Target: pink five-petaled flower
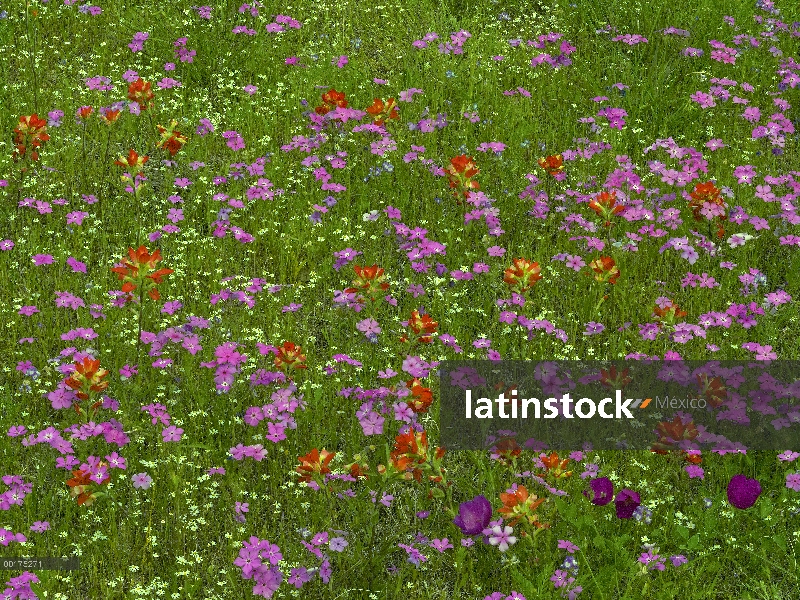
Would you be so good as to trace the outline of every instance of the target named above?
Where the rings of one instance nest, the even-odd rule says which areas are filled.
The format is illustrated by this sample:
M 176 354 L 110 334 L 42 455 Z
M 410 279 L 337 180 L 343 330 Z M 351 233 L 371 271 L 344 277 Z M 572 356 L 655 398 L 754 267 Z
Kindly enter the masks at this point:
M 134 475 L 131 478 L 134 488 L 144 489 L 148 489 L 151 485 L 153 479 L 146 473 L 142 472 Z
M 505 552 L 512 545 L 516 542 L 516 537 L 512 535 L 513 533 L 513 527 L 507 526 L 497 525 L 488 530 L 489 542 L 492 546 L 497 546 L 500 552 Z

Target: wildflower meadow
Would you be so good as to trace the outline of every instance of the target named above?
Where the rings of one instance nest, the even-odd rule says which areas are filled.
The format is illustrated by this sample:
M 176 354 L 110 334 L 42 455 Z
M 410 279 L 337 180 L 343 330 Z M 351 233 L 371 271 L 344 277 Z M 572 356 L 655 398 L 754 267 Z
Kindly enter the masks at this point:
M 359 2 L 222 2 L 198 7 L 185 1 L 0 0 L 0 598 L 69 600 L 283 598 L 471 600 L 723 598 L 781 600 L 800 598 L 800 446 L 766 450 L 735 443 L 702 446 L 704 429 L 666 411 L 651 449 L 534 448 L 504 437 L 485 450 L 453 450 L 440 443 L 441 368 L 446 361 L 655 361 L 678 370 L 687 361 L 738 361 L 752 366 L 800 360 L 800 5 L 786 0 L 637 2 L 472 0 Z M 800 427 L 799 385 L 764 379 L 754 398 L 708 381 L 709 406 L 718 420 L 743 423 L 754 409 L 769 417 L 762 433 Z

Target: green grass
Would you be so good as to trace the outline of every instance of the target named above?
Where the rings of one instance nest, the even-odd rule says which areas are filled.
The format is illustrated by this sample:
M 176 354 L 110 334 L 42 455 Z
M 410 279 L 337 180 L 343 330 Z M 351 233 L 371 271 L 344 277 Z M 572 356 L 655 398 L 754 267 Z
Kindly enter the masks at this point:
M 779 30 L 772 39 L 759 35 L 770 17 L 792 26 L 800 14 L 791 3 L 782 3 L 780 17 L 740 2 L 600 3 L 550 4 L 535 2 L 263 3 L 256 18 L 237 3 L 214 4 L 211 21 L 199 17 L 189 2 L 104 3 L 97 17 L 55 1 L 0 6 L 0 101 L 0 239 L 14 241 L 13 249 L 0 252 L 0 433 L 0 475 L 19 475 L 34 487 L 23 503 L 0 512 L 0 527 L 28 537 L 0 549 L 0 556 L 80 556 L 80 571 L 36 571 L 38 598 L 248 598 L 254 585 L 233 562 L 250 535 L 268 539 L 282 550 L 284 581 L 274 598 L 479 598 L 517 590 L 528 599 L 561 597 L 550 578 L 566 556 L 557 540 L 576 543 L 581 598 L 793 598 L 797 589 L 798 494 L 785 483 L 798 464 L 779 461 L 775 452 L 703 456 L 704 480 L 688 478 L 683 460 L 639 451 L 597 451 L 571 462 L 572 477 L 549 482 L 568 494 L 560 499 L 517 472 L 535 470 L 531 451 L 507 467 L 479 451 L 446 453 L 447 495 L 428 498 L 435 485 L 380 477 L 374 468 L 386 462 L 400 424 L 388 416 L 384 435 L 365 436 L 355 414 L 363 401 L 339 394 L 344 387 L 402 386 L 409 374 L 379 380 L 378 371 L 401 368 L 408 349 L 398 340 L 412 311 L 422 307 L 464 349 L 461 355 L 437 341 L 410 351 L 428 361 L 487 357 L 471 343 L 484 336 L 505 360 L 621 359 L 629 354 L 678 352 L 686 360 L 754 360 L 745 343 L 769 344 L 779 360 L 800 360 L 797 332 L 800 259 L 796 246 L 781 245 L 777 236 L 800 235 L 800 228 L 770 217 L 781 209 L 755 195 L 765 176 L 789 173 L 799 165 L 797 133 L 787 133 L 782 155 L 774 155 L 768 138 L 751 139 L 753 127 L 730 100 L 704 110 L 689 97 L 724 77 L 754 86 L 729 90 L 761 109 L 761 126 L 779 111 L 797 127 L 798 87 L 779 91 L 778 63 L 798 54 L 800 38 Z M 111 470 L 110 496 L 81 507 L 69 496 L 69 470 L 55 466 L 60 452 L 44 444 L 22 445 L 28 435 L 83 422 L 71 408 L 55 410 L 47 398 L 67 375 L 56 367 L 75 362 L 59 353 L 71 346 L 100 360 L 119 410 L 100 409 L 95 422 L 120 421 L 131 442 L 121 448 L 98 437 L 71 441 L 77 464 L 118 451 L 128 468 Z M 672 193 L 684 223 L 657 239 L 643 236 L 635 253 L 611 245 L 598 252 L 572 236 L 607 238 L 601 221 L 568 191 L 596 196 L 623 155 L 628 155 L 649 194 L 629 194 L 646 201 Z M 500 509 L 499 495 L 516 482 L 548 500 L 539 510 L 551 527 L 503 552 L 480 541 L 466 549 L 447 509 L 482 494 Z M 322 163 L 303 167 L 307 152 L 280 150 L 296 136 L 312 135 L 306 115 L 330 87 L 345 93 L 351 108 L 362 109 L 414 87 L 424 92 L 398 104 L 400 119 L 386 125 L 398 148 L 381 157 L 369 152 L 376 133 L 351 133 L 353 120 L 314 152 Z M 249 379 L 258 369 L 276 370 L 256 344 L 279 345 L 288 340 L 302 346 L 309 367 L 293 377 L 307 404 L 279 444 L 265 440 L 266 422 L 252 428 L 242 420 L 248 407 L 266 405 L 279 386 L 250 386 Z M 655 300 L 665 295 L 687 312 L 687 324 L 737 303 L 764 305 L 765 295 L 782 289 L 793 300 L 755 317 L 757 326 L 716 327 L 682 345 L 663 333 L 654 341 L 641 338 L 638 325 L 652 323 Z M 769 222 L 770 231 L 728 221 L 714 257 L 699 247 L 689 229 L 708 235 L 708 223 L 695 224 L 681 192 L 712 179 L 732 192 L 725 201 Z M 446 182 L 418 160 L 403 161 L 413 144 L 440 169 L 461 153 L 475 158 L 481 190 L 499 211 L 503 235 L 491 236 L 483 218 L 468 225 Z M 162 300 L 114 308 L 109 293 L 122 285 L 110 268 L 141 243 L 162 253 L 160 266 L 175 270 L 158 286 Z M 616 488 L 634 489 L 652 512 L 651 523 L 617 519 L 612 506 L 592 506 L 583 496 L 585 463 L 595 463 Z M 297 482 L 298 458 L 316 447 L 338 453 L 329 466 L 340 474 L 352 461 L 368 462 L 372 475 L 364 482 L 333 481 L 334 493 L 316 492 Z M 353 264 L 385 268 L 396 307 L 384 302 L 359 314 L 333 305 L 334 291 L 353 286 Z M 446 247 L 442 276 L 415 272 L 384 211 L 389 205 L 403 212 L 400 221 Z M 12 133 L 21 115 L 65 112 L 35 164 L 12 161 Z M 316 576 L 299 591 L 286 582 L 292 568 L 320 564 L 302 545 L 303 531 L 345 536 L 349 544 L 342 552 L 327 551 L 333 572 L 327 585 Z M 708 170 L 683 188 L 665 183 L 647 167 L 651 160 L 680 171 L 680 161 L 650 145 L 668 137 L 703 154 Z M 150 356 L 138 333 L 179 329 L 191 315 L 209 320 L 196 355 L 167 343 L 160 357 Z M 125 109 L 110 128 L 97 119 L 98 108 L 126 99 L 128 69 L 153 85 L 154 106 L 135 117 Z M 496 300 L 511 296 L 502 274 L 518 256 L 540 263 L 542 278 L 527 295 L 527 306 L 498 308 Z M 602 254 L 614 257 L 622 276 L 608 287 L 552 258 L 559 253 L 581 256 L 587 265 Z M 233 340 L 246 357 L 229 392 L 216 393 L 214 349 Z M 738 511 L 726 501 L 727 482 L 738 472 L 759 479 L 763 491 L 755 507 Z M 536 159 L 603 142 L 612 146 L 588 159 L 565 160 L 566 181 L 546 177 Z M 137 198 L 126 192 L 116 160 L 132 149 L 146 156 L 146 185 Z M 214 236 L 221 193 L 245 203 L 231 212 L 230 223 L 255 237 L 250 244 Z M 549 321 L 568 336 L 566 344 L 555 336 L 497 322 L 502 309 Z M 189 140 L 167 167 L 156 127 L 174 120 Z M 184 435 L 180 442 L 165 442 L 143 406 L 160 402 Z M 415 567 L 398 544 L 411 544 L 417 534 L 454 543 L 445 553 L 416 543 L 428 560 Z M 643 544 L 653 544 L 661 556 L 685 555 L 689 564 L 642 572 Z M 518 197 L 530 184 L 526 174 L 539 176 L 550 210 L 546 219 L 530 217 L 535 201 Z M 530 66 L 539 52 L 556 53 L 564 40 L 576 47 L 570 67 Z M 265 281 L 252 309 L 234 298 L 210 304 L 212 293 L 246 290 L 255 277 Z M 661 246 L 671 238 L 688 236 L 700 256 L 693 264 Z M 711 61 L 709 39 L 740 50 L 736 65 Z M 264 444 L 266 459 L 225 460 L 235 445 Z M 270 153 L 262 174 L 232 179 L 231 163 L 250 163 Z M 441 54 L 436 47 L 461 29 L 470 32 L 461 55 Z M 179 232 L 150 241 L 174 207 L 184 210 Z M 608 24 L 649 41 L 632 47 L 596 31 Z M 264 31 L 276 14 L 290 15 L 303 26 L 277 34 Z M 275 200 L 248 200 L 246 194 L 260 177 L 270 180 Z M 619 240 L 648 223 L 617 218 L 608 239 Z M 312 171 L 321 165 L 347 191 L 323 192 Z M 449 273 L 478 262 L 491 268 L 471 281 L 455 281 Z M 407 125 L 446 112 L 448 124 L 428 134 Z M 755 267 L 767 278 L 745 297 L 739 277 Z M 184 36 L 196 54 L 191 64 L 175 59 L 172 43 Z M 681 286 L 687 273 L 713 275 L 719 288 Z M 372 314 L 383 330 L 374 344 L 355 325 Z M 612 106 L 628 112 L 621 131 L 596 112 Z M 56 307 L 56 293 L 68 291 L 84 300 L 78 310 Z M 337 271 L 333 253 L 351 247 L 364 254 Z M 113 91 L 90 91 L 83 80 L 100 75 L 111 78 Z M 438 402 L 419 419 L 436 442 Z M 525 44 L 551 31 L 564 36 L 543 51 Z M 748 164 L 758 169 L 752 184 L 738 184 L 733 169 Z M 575 222 L 564 232 L 564 217 L 574 213 L 599 226 L 593 234 Z M 245 139 L 245 150 L 232 151 L 221 134 L 234 129 Z M 324 373 L 338 353 L 364 363 Z M 330 194 L 338 200 L 316 224 L 308 219 Z M 17 206 L 25 197 L 51 203 L 52 213 Z M 130 476 L 144 471 L 154 479 L 150 489 L 134 489 Z M 96 338 L 63 340 L 62 334 L 91 327 Z M 150 33 L 140 53 L 127 48 L 136 32 Z M 235 520 L 234 502 L 250 503 L 245 524 Z M 216 131 L 202 137 L 194 133 L 201 119 L 210 119 Z M 421 50 L 411 44 L 434 30 L 440 38 Z M 332 168 L 326 156 L 347 152 L 345 169 Z M 740 33 L 760 39 L 759 49 L 732 41 Z M 488 141 L 506 144 L 501 155 L 476 149 Z M 74 115 L 85 104 L 95 108 L 84 127 Z M 370 493 L 394 495 L 390 508 L 372 502 Z M 754 236 L 739 248 L 726 242 L 736 232 Z M 65 224 L 72 211 L 88 212 L 81 226 Z M 32 255 L 52 254 L 53 265 L 34 266 Z M 691 31 L 689 38 L 660 33 L 669 26 Z M 125 381 L 119 369 L 138 364 L 139 374 Z M 598 335 L 583 335 L 592 320 L 606 326 Z M 158 89 L 163 76 L 182 82 L 182 87 Z M 69 256 L 86 264 L 85 275 L 67 266 Z M 183 303 L 173 315 L 160 312 L 166 301 Z M 719 138 L 728 146 L 712 153 L 704 143 Z M 29 531 L 35 520 L 51 523 L 44 534 Z M 255 37 L 231 32 L 238 24 L 257 30 Z M 422 383 L 439 394 L 435 370 Z M 705 50 L 701 58 L 680 54 L 688 46 Z M 416 299 L 406 288 L 419 283 L 426 293 Z M 4 436 L 18 425 L 27 427 L 27 436 Z M 174 361 L 167 369 L 150 366 L 158 357 Z M 791 186 L 772 184 L 775 195 L 789 195 Z M 486 253 L 495 244 L 507 250 L 502 258 Z M 480 121 L 471 124 L 461 113 L 476 110 Z M 93 318 L 89 306 L 102 305 L 103 318 Z M 173 183 L 183 176 L 193 182 L 184 190 Z M 205 471 L 221 465 L 228 473 L 209 476 Z M 304 305 L 298 312 L 282 312 L 291 302 Z M 19 309 L 35 305 L 39 312 L 27 317 Z M 530 96 L 502 94 L 521 86 Z M 30 360 L 36 373 L 14 368 Z M 781 112 L 773 96 L 793 105 Z M 393 171 L 373 174 L 387 160 Z M 290 55 L 307 67 L 287 66 Z M 335 496 L 351 487 L 354 499 Z

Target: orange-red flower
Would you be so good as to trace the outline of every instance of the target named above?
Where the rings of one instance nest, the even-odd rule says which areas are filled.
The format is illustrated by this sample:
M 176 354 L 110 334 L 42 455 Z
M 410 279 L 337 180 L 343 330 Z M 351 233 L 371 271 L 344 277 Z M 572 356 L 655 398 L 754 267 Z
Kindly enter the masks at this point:
M 694 440 L 699 434 L 696 425 L 690 420 L 684 423 L 679 415 L 676 415 L 672 421 L 664 421 L 657 424 L 656 430 L 659 437 L 659 442 L 670 445 L 675 442 L 687 440 Z
M 549 175 L 553 176 L 563 171 L 564 170 L 563 159 L 561 154 L 544 157 L 538 159 L 538 163 Z
M 304 364 L 306 360 L 306 356 L 301 352 L 302 348 L 289 341 L 284 341 L 283 345 L 279 348 L 274 360 L 274 367 L 285 373 L 295 369 L 306 369 L 307 365 Z
M 589 266 L 596 274 L 595 279 L 600 282 L 607 282 L 615 285 L 620 275 L 620 272 L 613 258 L 606 256 L 602 256 L 588 264 Z
M 694 218 L 700 220 L 700 211 L 706 201 L 720 206 L 725 206 L 721 196 L 721 190 L 717 188 L 711 181 L 703 183 L 698 183 L 690 194 L 691 200 L 689 205 L 692 210 Z
M 153 103 L 150 101 L 155 97 L 151 90 L 151 84 L 148 82 L 144 82 L 140 77 L 134 82 L 130 84 L 128 91 L 128 97 L 131 101 L 135 101 L 139 106 L 140 110 L 146 110 L 148 107 L 152 109 Z
M 320 115 L 324 115 L 338 107 L 345 108 L 348 106 L 348 102 L 345 98 L 345 94 L 342 92 L 337 92 L 333 87 L 330 90 L 322 94 L 322 98 L 323 104 L 315 108 L 315 112 Z
M 426 431 L 420 432 L 410 429 L 407 433 L 396 436 L 394 448 L 390 454 L 390 458 L 392 465 L 396 470 L 404 473 L 407 479 L 413 478 L 419 482 L 422 476 L 422 468 L 429 460 L 428 452 L 429 448 Z M 434 458 L 438 460 L 443 457 L 445 452 L 443 448 L 435 448 Z M 439 479 L 435 476 L 433 480 Z
M 689 206 L 692 211 L 695 220 L 700 220 L 707 202 L 720 208 L 704 215 L 709 221 L 717 217 L 721 221 L 727 220 L 727 207 L 721 195 L 721 190 L 715 187 L 714 183 L 710 182 L 698 183 L 695 187 L 694 191 L 690 193 L 691 200 Z M 718 238 L 722 238 L 724 234 L 724 226 L 720 223 L 716 233 Z
M 109 110 L 104 113 L 98 113 L 98 117 L 107 125 L 111 126 L 110 125 L 114 123 L 118 120 L 120 114 L 120 110 Z
M 540 274 L 541 270 L 538 262 L 533 262 L 524 258 L 518 258 L 513 260 L 513 266 L 508 268 L 504 272 L 504 282 L 510 286 L 512 291 L 520 293 L 524 293 L 531 289 L 536 282 L 543 278 Z
M 534 494 L 530 494 L 524 485 L 518 485 L 514 491 L 510 493 L 500 493 L 500 499 L 504 506 L 497 511 L 507 519 L 510 519 L 509 525 L 513 527 L 521 521 L 524 521 L 539 528 L 545 528 L 547 525 L 540 523 L 538 515 L 535 511 L 545 502 L 545 498 L 539 498 Z
M 430 388 L 424 387 L 420 384 L 418 380 L 414 379 L 406 383 L 411 391 L 411 395 L 406 400 L 408 407 L 414 412 L 418 414 L 427 412 L 433 401 L 432 393 Z
M 618 373 L 616 365 L 612 365 L 608 370 L 601 369 L 601 376 L 600 383 L 608 387 L 621 390 L 633 380 L 629 375 L 630 371 L 627 367 Z
M 29 116 L 19 116 L 19 126 L 13 131 L 15 148 L 12 158 L 15 162 L 21 157 L 25 156 L 29 146 L 34 149 L 30 154 L 30 159 L 37 162 L 39 155 L 36 149 L 41 147 L 42 143 L 48 141 L 51 137 L 46 133 L 47 121 L 38 117 L 36 113 Z
M 399 115 L 397 111 L 397 106 L 394 98 L 390 98 L 385 102 L 379 98 L 375 98 L 373 104 L 365 110 L 372 116 L 372 117 L 376 125 L 381 126 L 384 124 L 386 119 L 399 119 Z
M 377 265 L 367 266 L 354 265 L 354 270 L 357 277 L 353 282 L 353 287 L 344 290 L 346 293 L 363 292 L 374 302 L 385 292 L 389 289 L 390 285 L 387 280 L 384 270 Z
M 685 457 L 686 461 L 694 465 L 698 465 L 702 463 L 702 458 L 701 454 L 694 452 L 696 453 L 685 452 Z
M 75 370 L 65 382 L 67 386 L 75 390 L 79 399 L 83 400 L 87 400 L 92 392 L 99 392 L 107 389 L 109 383 L 101 380 L 108 375 L 108 371 L 100 368 L 100 361 L 90 359 L 86 356 L 81 363 L 75 363 Z
M 491 449 L 491 457 L 497 459 L 502 464 L 507 466 L 512 464 L 513 460 L 517 458 L 521 455 L 522 450 L 514 438 L 503 438 Z
M 77 498 L 77 503 L 79 506 L 83 505 L 90 506 L 97 497 L 97 493 L 91 491 L 94 483 L 90 478 L 91 473 L 80 470 L 72 470 L 73 477 L 66 482 L 70 488 L 70 494 L 72 498 Z M 109 475 L 99 485 L 107 484 L 110 480 Z M 100 464 L 104 464 L 102 461 Z
M 559 457 L 557 453 L 553 452 L 548 456 L 541 457 L 540 459 L 547 470 L 547 473 L 552 475 L 556 478 L 568 477 L 572 475 L 572 470 L 566 470 L 570 459 L 559 460 Z
M 597 213 L 604 221 L 604 226 L 607 227 L 611 226 L 611 220 L 612 216 L 621 214 L 625 211 L 625 207 L 616 203 L 616 189 L 609 194 L 604 191 L 599 194 L 597 198 L 593 199 L 588 206 Z
M 82 119 L 86 119 L 91 115 L 93 111 L 93 107 L 89 106 L 82 106 L 78 111 L 78 116 Z
M 727 391 L 721 377 L 717 376 L 710 379 L 707 374 L 698 374 L 697 379 L 699 387 L 699 392 L 713 408 L 717 408 L 722 405 L 727 396 Z
M 480 173 L 480 171 L 472 158 L 466 155 L 461 155 L 450 160 L 450 164 L 445 169 L 449 182 L 449 187 L 455 189 L 453 195 L 457 198 L 463 194 L 464 198 L 468 198 L 471 190 L 478 190 L 481 186 L 471 178 Z
M 132 170 L 132 176 L 134 176 L 142 171 L 143 165 L 149 160 L 149 156 L 141 156 L 132 149 L 130 149 L 127 157 L 121 155 L 113 164 L 127 168 Z M 128 179 L 127 177 L 123 176 L 123 180 Z
M 350 465 L 348 470 L 350 475 L 355 478 L 359 478 L 362 477 L 366 479 L 368 478 L 368 468 L 369 468 L 367 464 L 360 464 L 356 462 Z
M 677 319 L 684 317 L 688 314 L 685 311 L 681 310 L 677 304 L 671 303 L 669 306 L 662 308 L 657 305 L 653 306 L 654 318 L 660 325 L 662 324 L 673 325 Z
M 323 448 L 321 452 L 315 448 L 307 454 L 298 458 L 301 464 L 296 468 L 296 472 L 301 475 L 300 481 L 309 482 L 317 475 L 323 476 L 332 472 L 328 466 L 335 455 L 335 452 L 330 452 Z
M 428 314 L 420 315 L 418 311 L 414 309 L 408 322 L 408 325 L 414 333 L 418 336 L 417 341 L 426 344 L 431 343 L 433 339 L 431 335 L 437 331 L 438 326 L 438 322 L 433 320 Z M 408 337 L 404 334 L 399 340 L 404 343 L 408 341 Z
M 160 295 L 155 286 L 163 282 L 164 276 L 174 273 L 174 270 L 165 268 L 154 270 L 157 263 L 162 260 L 159 249 L 155 250 L 151 256 L 145 246 L 140 246 L 137 251 L 129 248 L 129 258 L 124 258 L 119 266 L 115 266 L 111 270 L 117 274 L 119 280 L 124 282 L 121 290 L 130 296 L 130 292 L 143 285 L 145 290 L 154 301 L 160 299 Z
M 174 129 L 179 123 L 173 118 L 168 128 L 158 124 L 157 127 L 161 135 L 161 139 L 156 146 L 159 148 L 165 148 L 171 156 L 176 156 L 175 155 L 187 141 L 187 138 L 180 132 Z

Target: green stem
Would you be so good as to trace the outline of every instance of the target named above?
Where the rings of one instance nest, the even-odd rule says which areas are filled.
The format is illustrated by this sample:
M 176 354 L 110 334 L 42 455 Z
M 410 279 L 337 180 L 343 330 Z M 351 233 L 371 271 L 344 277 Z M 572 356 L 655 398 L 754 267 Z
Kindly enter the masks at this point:
M 33 49 L 30 53 L 31 66 L 30 68 L 33 75 L 34 83 L 34 109 L 38 115 L 38 79 L 35 67 L 35 56 L 36 50 L 35 35 L 33 38 Z M 30 0 L 26 0 L 26 13 L 25 18 L 26 34 L 29 40 L 31 39 L 29 19 L 30 4 Z
M 86 181 L 86 125 L 85 120 L 83 124 L 82 141 L 82 185 L 85 189 Z
M 141 335 L 143 323 L 143 284 L 140 284 L 139 289 L 139 312 L 138 316 L 137 339 L 137 366 L 139 361 L 141 346 Z

